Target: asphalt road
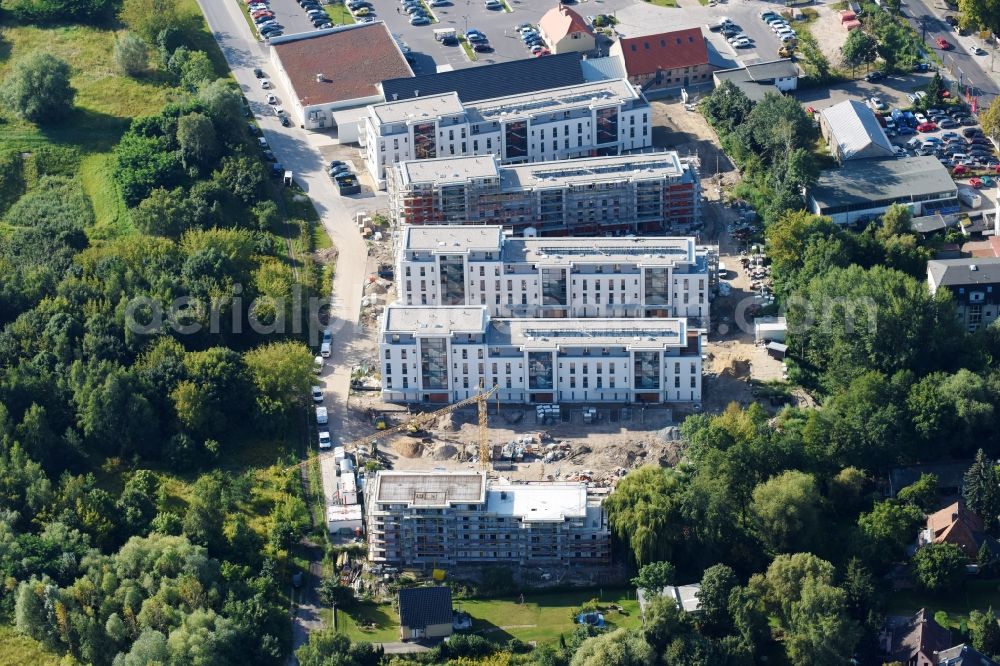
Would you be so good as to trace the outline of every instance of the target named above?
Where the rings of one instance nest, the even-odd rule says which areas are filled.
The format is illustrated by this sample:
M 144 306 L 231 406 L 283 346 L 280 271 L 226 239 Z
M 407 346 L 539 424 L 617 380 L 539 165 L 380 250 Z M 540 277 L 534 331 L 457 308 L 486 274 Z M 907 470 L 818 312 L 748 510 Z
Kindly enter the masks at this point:
M 920 33 L 925 26 L 926 41 L 927 47 L 937 53 L 954 79 L 964 88 L 969 85 L 973 86 L 975 94 L 979 96 L 981 106 L 987 106 L 1000 93 L 999 76 L 991 70 L 991 62 L 1000 68 L 1000 63 L 994 62 L 995 52 L 990 52 L 982 56 L 975 56 L 968 53 L 967 45 L 973 36 L 963 37 L 942 19 L 946 13 L 958 13 L 944 11 L 923 0 L 907 0 L 903 9 L 905 15 Z M 936 38 L 943 38 L 955 46 L 950 50 L 942 50 L 936 44 Z
M 285 34 L 293 34 L 315 30 L 311 21 L 303 10 L 295 0 L 269 0 L 270 7 L 275 14 L 278 21 L 282 26 Z M 234 0 L 217 0 L 220 2 L 230 2 Z
M 362 285 L 367 273 L 368 249 L 355 224 L 355 212 L 385 207 L 385 202 L 370 196 L 341 198 L 325 171 L 325 164 L 317 146 L 328 137 L 303 131 L 295 127 L 283 128 L 274 115 L 265 113 L 264 93 L 253 73 L 253 67 L 262 67 L 267 73 L 272 70 L 266 48 L 253 37 L 236 0 L 199 0 L 202 11 L 239 85 L 251 103 L 265 137 L 281 163 L 294 172 L 295 181 L 311 199 L 332 242 L 339 251 L 332 291 L 330 326 L 334 335 L 333 353 L 319 378 L 324 390 L 331 434 L 337 442 L 350 433 L 347 423 L 347 408 L 351 369 L 356 359 L 363 358 L 360 329 L 357 324 L 361 307 Z M 308 631 L 322 626 L 322 614 L 315 601 L 315 595 L 306 590 L 293 622 L 294 646 L 299 646 L 306 640 Z M 323 474 L 324 494 L 331 497 L 335 489 L 336 478 Z M 278 80 L 272 79 L 278 99 L 290 100 L 289 91 L 282 89 Z M 332 452 L 322 454 L 332 459 Z

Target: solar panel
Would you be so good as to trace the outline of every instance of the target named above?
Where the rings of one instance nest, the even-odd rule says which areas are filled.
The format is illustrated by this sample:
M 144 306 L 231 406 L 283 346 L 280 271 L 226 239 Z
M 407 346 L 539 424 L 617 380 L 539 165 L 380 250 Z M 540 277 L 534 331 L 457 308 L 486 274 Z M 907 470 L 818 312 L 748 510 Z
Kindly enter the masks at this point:
M 575 329 L 524 329 L 523 335 L 537 338 L 554 337 L 567 338 L 599 338 L 612 337 L 616 338 L 627 337 L 678 337 L 678 331 L 663 329 L 646 329 L 638 328 L 634 329 L 612 328 L 577 328 Z
M 673 246 L 655 246 L 599 248 L 591 245 L 574 247 L 544 246 L 540 247 L 538 251 L 548 255 L 581 255 L 612 254 L 634 256 L 671 254 L 687 256 L 687 250 Z

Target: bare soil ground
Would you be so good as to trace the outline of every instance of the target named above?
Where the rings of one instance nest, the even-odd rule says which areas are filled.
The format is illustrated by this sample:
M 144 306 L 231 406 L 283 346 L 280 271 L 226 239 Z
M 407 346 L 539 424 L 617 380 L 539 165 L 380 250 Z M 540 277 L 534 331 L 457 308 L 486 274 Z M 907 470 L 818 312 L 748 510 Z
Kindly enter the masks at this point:
M 816 5 L 812 7 L 818 12 L 818 18 L 807 27 L 816 40 L 822 52 L 833 66 L 840 67 L 842 56 L 840 50 L 846 40 L 848 32 L 841 24 L 838 12 L 823 5 Z

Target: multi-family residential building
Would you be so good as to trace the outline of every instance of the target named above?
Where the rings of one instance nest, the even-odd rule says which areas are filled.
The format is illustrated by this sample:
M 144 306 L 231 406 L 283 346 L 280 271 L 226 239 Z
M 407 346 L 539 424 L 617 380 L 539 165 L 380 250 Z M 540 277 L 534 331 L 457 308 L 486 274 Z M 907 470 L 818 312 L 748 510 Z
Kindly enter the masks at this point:
M 398 303 L 406 305 L 484 306 L 492 317 L 525 318 L 607 318 L 688 317 L 693 325 L 705 328 L 709 312 L 709 273 L 707 249 L 697 247 L 694 237 L 557 237 L 549 238 L 509 236 L 500 226 L 478 227 L 443 225 L 404 228 L 397 253 Z
M 651 146 L 651 111 L 648 101 L 624 79 L 606 80 L 464 103 L 456 92 L 423 96 L 371 105 L 360 129 L 368 170 L 380 190 L 385 187 L 387 167 L 402 161 L 473 155 L 495 155 L 505 163 L 540 161 L 615 154 Z
M 518 563 L 522 565 L 571 564 L 603 564 L 610 562 L 610 537 L 606 513 L 597 498 L 590 496 L 585 483 L 544 483 L 512 484 L 489 480 L 484 472 L 412 472 L 380 471 L 366 486 L 365 497 L 369 559 L 374 562 L 409 567 L 429 567 L 496 562 Z
M 928 286 L 932 295 L 943 288 L 951 292 L 959 320 L 970 332 L 989 325 L 1000 317 L 1000 258 L 986 257 L 968 257 L 964 258 L 934 260 L 928 261 L 927 272 Z
M 517 165 L 501 165 L 497 157 L 489 155 L 401 162 L 387 169 L 391 211 L 397 224 L 499 224 L 518 232 L 531 230 L 540 235 L 688 232 L 701 222 L 700 184 L 695 160 L 680 158 L 675 151 L 577 159 L 572 161 L 540 162 Z
M 389 305 L 383 313 L 379 342 L 383 399 L 389 402 L 454 402 L 477 395 L 482 387 L 498 387 L 499 398 L 506 402 L 529 403 L 581 402 L 632 403 L 700 402 L 702 382 L 701 338 L 698 330 L 688 328 L 686 320 L 678 318 L 626 319 L 491 319 L 487 307 Z

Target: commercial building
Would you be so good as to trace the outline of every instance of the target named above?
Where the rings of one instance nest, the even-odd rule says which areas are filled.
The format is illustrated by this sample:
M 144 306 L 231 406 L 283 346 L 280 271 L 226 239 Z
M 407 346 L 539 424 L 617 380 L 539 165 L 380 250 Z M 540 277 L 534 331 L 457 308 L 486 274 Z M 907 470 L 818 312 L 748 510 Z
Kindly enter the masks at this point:
M 559 237 L 547 238 L 506 236 L 500 226 L 475 227 L 446 225 L 404 228 L 397 257 L 399 303 L 407 305 L 485 306 L 491 317 L 544 318 L 686 317 L 700 319 L 708 317 L 709 272 L 707 250 L 697 247 L 693 237 Z
M 644 91 L 656 89 L 661 90 L 688 88 L 713 83 L 713 67 L 710 63 L 708 46 L 700 27 L 619 39 L 609 48 L 609 56 L 620 58 L 623 62 L 630 82 Z
M 946 288 L 951 292 L 959 320 L 968 330 L 973 331 L 991 324 L 1000 316 L 1000 258 L 978 257 L 930 260 L 927 267 L 927 277 L 929 290 L 932 295 L 942 288 Z
M 784 93 L 796 90 L 801 71 L 795 62 L 788 58 L 771 61 L 753 63 L 738 68 L 718 70 L 714 72 L 713 77 L 716 87 L 724 81 L 729 81 L 738 87 L 751 101 L 760 102 L 768 92 Z
M 857 100 L 846 100 L 820 111 L 820 128 L 832 155 L 841 163 L 851 160 L 895 157 L 894 149 L 872 110 Z
M 398 601 L 401 637 L 402 641 L 443 638 L 451 635 L 453 628 L 453 611 L 450 587 L 445 586 L 435 586 L 431 587 L 416 587 L 399 589 Z
M 292 99 L 286 101 L 295 123 L 307 129 L 324 129 L 337 127 L 341 142 L 357 141 L 357 121 L 367 105 L 383 101 L 378 83 L 385 79 L 412 77 L 413 73 L 397 43 L 383 22 L 353 24 L 311 32 L 286 35 L 270 39 L 272 65 L 275 75 L 292 94 Z
M 570 52 L 586 53 L 595 50 L 596 46 L 595 34 L 591 26 L 576 12 L 567 6 L 560 3 L 543 15 L 538 24 L 541 37 L 553 54 L 560 54 Z
M 369 561 L 404 567 L 440 567 L 497 562 L 525 565 L 578 564 L 603 564 L 610 562 L 610 536 L 606 514 L 597 497 L 590 496 L 585 483 L 544 483 L 512 484 L 488 480 L 484 472 L 412 472 L 380 471 L 366 486 L 365 498 Z
M 915 217 L 940 211 L 943 215 L 960 210 L 957 187 L 946 168 L 934 156 L 918 156 L 901 159 L 871 160 L 854 160 L 843 163 L 839 168 L 821 172 L 816 184 L 807 191 L 807 207 L 813 213 L 831 217 L 835 223 L 846 224 L 872 219 L 881 215 L 892 203 L 906 205 Z
M 383 313 L 379 341 L 383 400 L 390 402 L 456 402 L 478 394 L 480 386 L 496 387 L 503 402 L 528 403 L 700 403 L 702 383 L 701 337 L 680 318 L 620 319 L 607 318 L 527 319 L 491 319 L 487 307 L 389 305 Z
M 624 79 L 596 82 L 466 103 L 454 92 L 370 105 L 359 132 L 366 157 L 366 165 L 379 189 L 385 188 L 387 167 L 403 161 L 476 155 L 494 155 L 506 164 L 617 154 L 651 146 L 651 111 L 647 100 Z
M 697 227 L 701 220 L 701 192 L 696 161 L 680 158 L 676 152 L 659 152 L 502 166 L 494 155 L 400 162 L 387 170 L 391 213 L 398 224 L 499 224 L 518 233 L 526 232 L 542 235 L 673 232 L 686 233 Z

